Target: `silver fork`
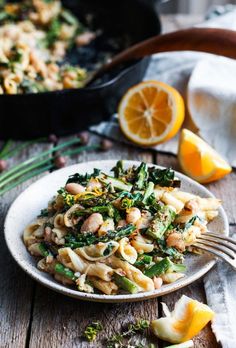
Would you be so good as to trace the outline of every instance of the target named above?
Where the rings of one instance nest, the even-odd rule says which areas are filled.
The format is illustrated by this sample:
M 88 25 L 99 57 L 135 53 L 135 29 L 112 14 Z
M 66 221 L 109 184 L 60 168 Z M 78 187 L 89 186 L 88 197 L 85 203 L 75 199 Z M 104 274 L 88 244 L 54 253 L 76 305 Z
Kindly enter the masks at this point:
M 208 233 L 204 233 L 199 236 L 194 244 L 194 247 L 198 248 L 215 255 L 219 257 L 228 263 L 232 266 L 235 271 L 236 269 L 236 240 L 233 239 L 225 236 L 221 236 L 221 235 L 215 233 L 207 232 Z

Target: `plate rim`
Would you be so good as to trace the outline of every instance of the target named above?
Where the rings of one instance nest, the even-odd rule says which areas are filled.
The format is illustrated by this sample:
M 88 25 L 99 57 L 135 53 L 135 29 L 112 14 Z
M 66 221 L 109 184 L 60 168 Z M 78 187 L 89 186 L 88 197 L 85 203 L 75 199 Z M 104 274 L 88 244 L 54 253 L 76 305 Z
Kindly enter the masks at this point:
M 207 273 L 216 264 L 217 259 L 213 257 L 203 266 L 205 267 L 195 273 L 174 283 L 168 284 L 161 289 L 148 292 L 142 292 L 135 294 L 124 294 L 114 295 L 92 294 L 80 292 L 72 289 L 60 283 L 55 283 L 54 279 L 47 279 L 44 274 L 44 272 L 40 272 L 43 274 L 38 274 L 30 270 L 27 266 L 28 262 L 26 262 L 17 257 L 17 253 L 12 247 L 7 235 L 8 228 L 8 224 L 10 224 L 11 218 L 11 214 L 18 202 L 25 195 L 35 186 L 39 185 L 50 177 L 59 176 L 63 175 L 63 172 L 78 171 L 78 166 L 86 164 L 91 167 L 102 167 L 103 162 L 108 167 L 112 168 L 118 159 L 112 160 L 102 160 L 83 162 L 77 163 L 55 171 L 44 176 L 33 183 L 20 193 L 12 203 L 9 208 L 4 221 L 4 236 L 7 247 L 11 255 L 20 268 L 33 279 L 43 285 L 50 289 L 67 296 L 81 300 L 96 302 L 118 303 L 121 302 L 133 302 L 151 299 L 173 292 L 190 284 L 197 280 Z M 177 177 L 191 184 L 205 192 L 206 196 L 215 197 L 214 194 L 205 187 L 187 176 L 175 170 L 174 170 Z M 228 235 L 229 233 L 228 219 L 224 209 L 221 205 L 220 210 L 224 226 L 223 234 Z M 124 160 L 125 165 L 138 165 L 142 161 Z M 154 166 L 162 169 L 166 167 L 148 162 L 146 162 L 148 166 Z

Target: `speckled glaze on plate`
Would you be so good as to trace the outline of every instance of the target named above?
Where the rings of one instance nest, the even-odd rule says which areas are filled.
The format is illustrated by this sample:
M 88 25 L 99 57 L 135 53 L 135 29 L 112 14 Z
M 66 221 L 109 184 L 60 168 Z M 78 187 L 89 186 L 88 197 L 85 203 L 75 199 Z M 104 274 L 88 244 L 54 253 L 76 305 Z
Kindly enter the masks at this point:
M 206 254 L 198 255 L 187 255 L 185 262 L 187 269 L 185 277 L 173 283 L 162 286 L 161 289 L 143 293 L 133 294 L 106 295 L 98 294 L 92 294 L 80 292 L 56 282 L 52 276 L 37 269 L 35 259 L 27 251 L 22 239 L 23 228 L 39 214 L 40 210 L 46 207 L 48 202 L 60 187 L 64 186 L 68 176 L 77 172 L 84 173 L 93 171 L 93 168 L 98 168 L 109 174 L 111 168 L 115 166 L 116 160 L 108 160 L 106 161 L 96 161 L 85 163 L 76 164 L 56 171 L 42 178 L 30 186 L 18 196 L 11 206 L 6 217 L 4 229 L 5 239 L 10 252 L 15 260 L 24 271 L 35 280 L 49 288 L 68 296 L 83 300 L 99 302 L 126 302 L 139 301 L 161 296 L 181 288 L 193 282 L 205 274 L 212 268 L 216 261 L 214 257 Z M 176 176 L 180 178 L 182 182 L 182 189 L 204 197 L 214 197 L 206 188 L 184 175 L 176 172 Z M 220 208 L 218 217 L 209 225 L 209 229 L 213 232 L 228 235 L 228 221 L 224 209 Z M 137 165 L 141 162 L 131 161 L 125 161 L 125 166 Z

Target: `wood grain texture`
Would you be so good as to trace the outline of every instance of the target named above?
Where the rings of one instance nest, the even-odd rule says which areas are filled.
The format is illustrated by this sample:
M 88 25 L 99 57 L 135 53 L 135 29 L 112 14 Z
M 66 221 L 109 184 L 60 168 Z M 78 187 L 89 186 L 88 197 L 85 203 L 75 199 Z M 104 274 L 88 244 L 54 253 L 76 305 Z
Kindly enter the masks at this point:
M 1 270 L 0 275 L 0 311 L 1 315 L 0 326 L 0 347 L 3 348 L 24 347 L 27 339 L 28 330 L 30 325 L 30 316 L 34 283 L 17 265 L 10 255 L 5 243 L 3 232 L 3 225 L 6 214 L 10 204 L 19 194 L 23 190 L 29 186 L 32 182 L 36 181 L 39 177 L 35 177 L 5 194 L 3 198 L 0 198 L 0 242 L 1 246 L 0 261 L 0 266 Z M 49 148 L 50 145 L 35 145 L 25 150 L 13 159 L 8 161 L 10 166 L 21 162 L 46 148 Z
M 111 336 L 115 333 L 119 332 L 129 324 L 141 318 L 148 318 L 153 319 L 157 317 L 158 313 L 158 299 L 136 303 L 112 304 L 102 304 L 85 302 L 68 298 L 62 295 L 57 294 L 41 286 L 37 286 L 34 310 L 30 343 L 29 347 L 36 348 L 52 348 L 50 347 L 61 348 L 67 347 L 74 348 L 79 347 L 83 348 L 96 347 L 96 348 L 105 347 L 106 338 Z M 97 339 L 92 345 L 83 338 L 83 332 L 87 325 L 93 321 L 99 321 L 103 324 L 104 329 Z M 157 340 L 151 336 L 147 338 L 144 343 L 151 342 L 156 343 L 156 347 L 158 348 Z

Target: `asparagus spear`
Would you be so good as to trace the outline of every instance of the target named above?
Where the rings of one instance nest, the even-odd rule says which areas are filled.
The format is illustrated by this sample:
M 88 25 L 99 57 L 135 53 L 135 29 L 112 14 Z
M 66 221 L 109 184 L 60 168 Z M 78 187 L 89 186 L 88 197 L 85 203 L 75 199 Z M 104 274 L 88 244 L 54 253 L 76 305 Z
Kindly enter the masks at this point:
M 157 263 L 145 270 L 144 273 L 147 276 L 151 278 L 155 276 L 158 276 L 167 272 L 182 272 L 186 270 L 186 266 L 182 264 L 176 264 L 172 262 L 169 258 L 168 256 Z
M 63 265 L 64 264 L 57 263 L 54 268 L 55 272 L 60 274 L 66 277 L 67 278 L 72 280 L 74 281 L 78 278 L 73 274 L 75 273 L 68 268 Z
M 112 177 L 105 175 L 101 178 L 102 179 L 100 180 L 106 184 L 111 185 L 115 188 L 119 190 L 126 191 L 130 192 L 132 188 L 132 184 L 123 182 L 122 180 Z
M 144 184 L 148 177 L 148 171 L 147 164 L 143 162 L 142 162 L 138 168 L 137 169 L 137 181 L 135 185 L 135 189 L 136 188 L 140 190 L 143 189 Z
M 149 182 L 146 190 L 144 194 L 143 201 L 144 204 L 146 204 L 148 199 L 151 195 L 153 192 L 154 187 L 154 183 L 153 182 Z
M 171 260 L 167 257 L 166 257 L 159 262 L 155 264 L 149 268 L 144 271 L 144 274 L 149 277 L 152 278 L 155 276 L 158 276 L 167 272 L 168 270 L 172 265 L 172 264 Z
M 119 275 L 118 273 L 114 273 L 114 275 L 113 277 L 115 282 L 117 286 L 128 292 L 133 294 L 138 292 L 139 289 L 138 289 L 137 285 L 128 279 L 127 277 Z
M 142 266 L 149 265 L 152 261 L 152 256 L 144 254 L 143 254 L 141 255 L 140 255 L 134 265 L 139 267 Z
M 161 238 L 164 234 L 168 228 L 170 224 L 174 221 L 176 213 L 169 207 L 167 206 L 162 206 L 157 212 L 154 217 L 152 222 L 146 233 L 148 235 L 155 239 Z

